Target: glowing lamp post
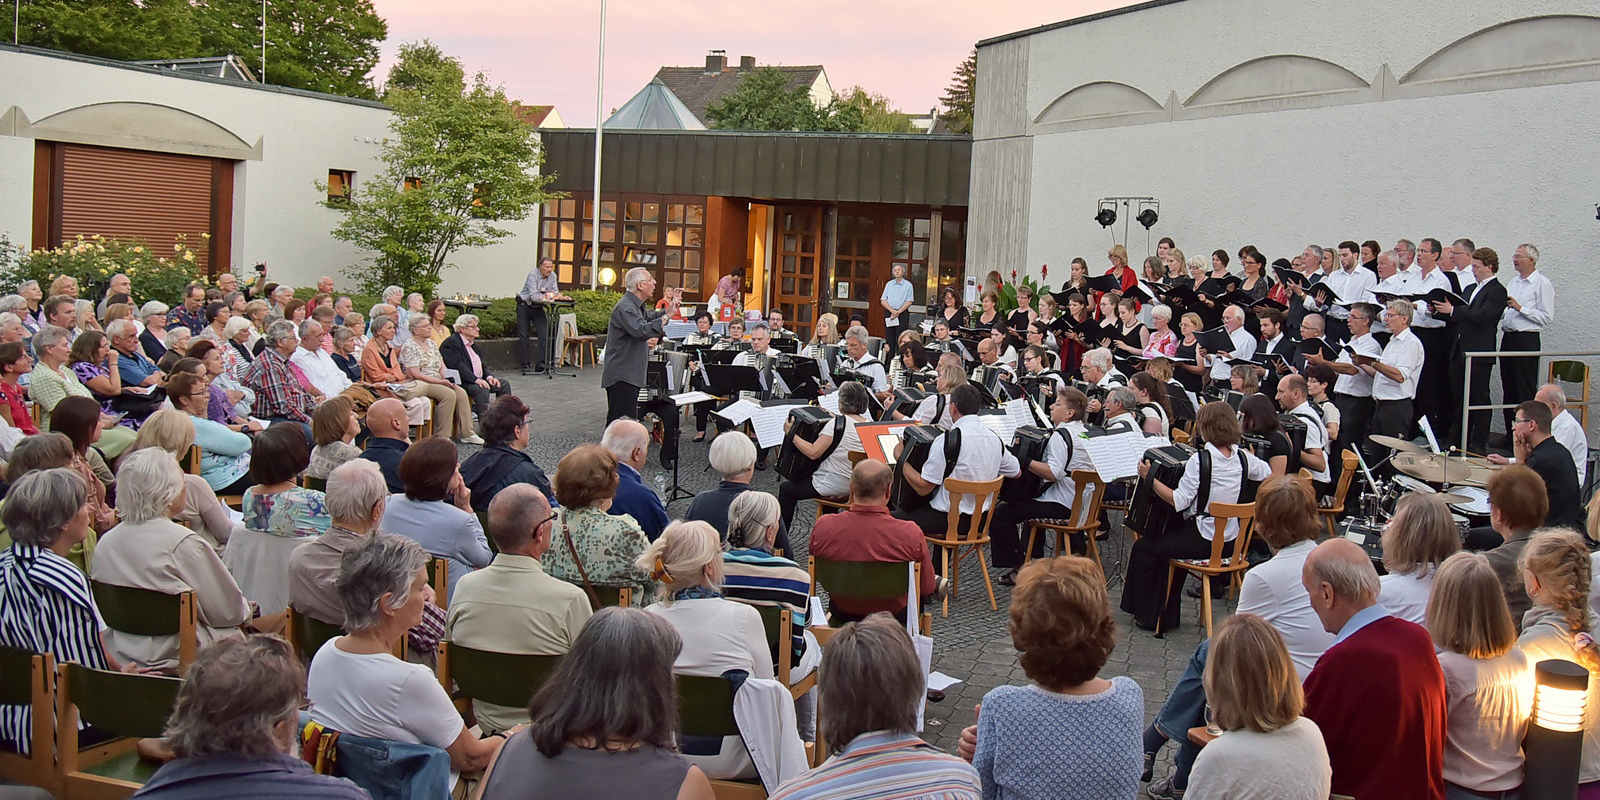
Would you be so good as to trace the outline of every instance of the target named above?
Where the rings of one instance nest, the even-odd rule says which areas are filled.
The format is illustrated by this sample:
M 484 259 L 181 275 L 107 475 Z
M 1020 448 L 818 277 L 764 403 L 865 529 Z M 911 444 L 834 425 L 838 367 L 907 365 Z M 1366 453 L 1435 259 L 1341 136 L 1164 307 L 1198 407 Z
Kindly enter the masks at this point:
M 1589 673 L 1584 667 L 1566 660 L 1544 660 L 1535 665 L 1536 686 L 1532 719 L 1524 744 L 1525 761 L 1524 782 L 1521 792 L 1523 800 L 1571 800 L 1576 796 L 1585 719 Z

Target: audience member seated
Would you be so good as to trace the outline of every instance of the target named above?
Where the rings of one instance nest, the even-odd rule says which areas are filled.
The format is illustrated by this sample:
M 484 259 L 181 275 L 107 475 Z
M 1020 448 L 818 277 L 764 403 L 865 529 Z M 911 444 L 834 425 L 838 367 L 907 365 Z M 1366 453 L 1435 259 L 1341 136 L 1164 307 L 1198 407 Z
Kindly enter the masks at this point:
M 91 566 L 90 575 L 94 581 L 172 594 L 193 591 L 198 620 L 198 636 L 201 647 L 219 639 L 241 636 L 240 627 L 252 619 L 252 608 L 208 541 L 193 531 L 170 520 L 184 509 L 186 495 L 182 471 L 170 454 L 153 447 L 126 455 L 120 467 L 117 511 L 122 521 L 102 538 Z M 179 647 L 177 636 L 144 636 L 109 630 L 103 633 L 107 648 L 118 660 L 169 673 L 176 671 Z
M 669 521 L 665 504 L 661 496 L 643 483 L 641 471 L 648 459 L 651 438 L 648 430 L 639 422 L 629 419 L 618 419 L 608 425 L 600 443 L 617 458 L 619 480 L 617 492 L 608 512 L 614 516 L 629 515 L 638 523 L 650 541 L 657 539 Z
M 1312 720 L 1301 715 L 1305 700 L 1300 681 L 1280 633 L 1264 619 L 1252 614 L 1239 614 L 1224 620 L 1215 633 L 1203 683 L 1213 711 L 1212 720 L 1223 732 L 1199 753 L 1186 797 L 1195 800 L 1220 800 L 1224 798 L 1272 798 L 1276 800 L 1322 800 L 1330 795 L 1331 772 L 1329 756 L 1320 730 Z
M 1524 615 L 1522 632 L 1516 643 L 1531 666 L 1549 658 L 1576 662 L 1590 672 L 1583 722 L 1584 726 L 1578 781 L 1578 798 L 1588 798 L 1600 793 L 1600 650 L 1592 637 L 1600 627 L 1600 619 L 1588 608 L 1592 569 L 1587 545 L 1580 534 L 1562 529 L 1539 530 L 1527 544 L 1519 558 L 1532 608 Z
M 152 299 L 141 306 L 139 314 L 145 326 L 145 330 L 139 336 L 141 348 L 147 358 L 157 362 L 166 352 L 165 340 L 167 329 L 170 309 L 165 303 Z
M 850 508 L 844 512 L 822 516 L 816 521 L 808 546 L 810 556 L 843 562 L 921 563 L 921 583 L 917 593 L 924 603 L 940 589 L 940 580 L 935 573 L 927 541 L 915 523 L 894 518 L 887 507 L 893 474 L 892 468 L 875 459 L 865 459 L 854 466 L 850 486 Z M 885 599 L 852 598 L 847 596 L 848 587 L 823 587 L 828 590 L 830 621 L 836 625 L 861 619 L 880 611 L 906 617 L 906 600 L 900 597 Z
M 293 370 L 290 359 L 298 348 L 299 340 L 294 324 L 285 319 L 269 326 L 264 336 L 265 348 L 246 370 L 242 382 L 257 394 L 252 416 L 271 422 L 293 422 L 308 425 L 316 402 L 314 395 L 305 390 Z
M 249 436 L 206 417 L 207 387 L 206 380 L 186 372 L 178 372 L 168 380 L 168 396 L 175 409 L 188 416 L 195 433 L 193 444 L 201 448 L 200 476 L 216 494 L 239 495 L 255 482 L 250 475 L 252 442 Z M 186 449 L 179 457 L 186 460 L 189 454 Z
M 819 677 L 820 703 L 827 711 L 819 723 L 831 757 L 817 768 L 778 787 L 771 800 L 872 800 L 876 798 L 940 798 L 944 800 L 976 800 L 984 796 L 977 773 L 971 766 L 920 739 L 916 733 L 919 709 L 924 701 L 925 676 L 911 641 L 903 625 L 882 614 L 846 625 L 832 639 L 824 654 Z
M 1460 549 L 1460 535 L 1449 508 L 1437 494 L 1414 493 L 1402 497 L 1382 536 L 1383 562 L 1387 574 L 1380 578 L 1379 605 L 1395 616 L 1425 626 L 1430 592 L 1439 566 Z
M 791 526 L 798 503 L 802 500 L 821 498 L 841 499 L 848 495 L 851 469 L 850 454 L 863 452 L 863 446 L 856 430 L 856 424 L 873 421 L 867 414 L 870 396 L 865 386 L 855 382 L 847 382 L 838 389 L 839 412 L 845 419 L 840 441 L 835 443 L 833 422 L 826 423 L 814 440 L 809 441 L 797 435 L 792 440 L 794 447 L 808 459 L 820 461 L 810 479 L 802 483 L 785 479 L 779 484 L 778 497 L 782 514 L 781 531 L 786 535 Z
M 530 411 L 522 399 L 513 395 L 508 395 L 496 399 L 479 421 L 486 444 L 461 464 L 460 471 L 466 486 L 471 490 L 473 510 L 479 512 L 486 511 L 494 498 L 499 492 L 515 484 L 531 484 L 543 493 L 548 501 L 552 499 L 553 489 L 544 472 L 526 451 L 531 435 Z
M 449 605 L 446 635 L 451 644 L 500 653 L 559 656 L 566 653 L 593 612 L 583 589 L 545 574 L 539 561 L 550 548 L 553 516 L 545 496 L 532 486 L 522 484 L 506 487 L 489 506 L 489 531 L 499 551 L 489 566 L 462 577 Z M 529 722 L 527 708 L 496 705 L 475 699 L 472 706 L 479 725 L 485 733 L 502 733 Z
M 1447 713 L 1444 678 L 1427 632 L 1415 624 L 1389 615 L 1377 601 L 1380 584 L 1371 560 L 1361 547 L 1345 539 L 1332 539 L 1319 545 L 1305 561 L 1303 580 L 1319 619 L 1336 639 L 1305 681 L 1306 714 L 1322 731 L 1332 770 L 1331 793 L 1355 797 L 1443 798 L 1442 767 Z
M 71 442 L 65 435 L 57 433 L 46 433 L 28 437 L 17 443 L 4 467 L 4 481 L 7 486 L 15 485 L 22 476 L 37 470 L 71 468 L 74 454 Z M 86 545 L 95 534 L 93 528 L 93 507 L 91 504 L 91 528 L 85 539 L 71 547 L 65 557 L 83 571 L 87 573 Z M 12 541 L 0 515 L 0 549 L 10 548 Z M 0 497 L 0 510 L 4 505 L 4 499 Z M 91 492 L 93 487 L 86 484 Z M 87 551 L 92 555 L 92 547 Z
M 719 485 L 714 489 L 700 492 L 691 502 L 685 514 L 685 520 L 706 522 L 721 534 L 727 531 L 728 509 L 736 496 L 750 490 L 750 483 L 753 478 L 758 449 L 748 436 L 738 431 L 729 431 L 716 435 L 708 451 L 708 463 L 721 479 Z M 786 533 L 780 531 L 778 546 L 789 553 Z
M 627 516 L 613 516 L 606 513 L 616 494 L 620 479 L 615 455 L 601 445 L 585 444 L 570 450 L 557 465 L 554 491 L 561 505 L 552 536 L 552 548 L 541 563 L 549 574 L 579 586 L 632 587 L 634 606 L 642 607 L 648 604 L 653 586 L 650 570 L 638 567 L 635 562 L 650 543 L 637 521 Z
M 270 427 L 255 439 L 251 476 L 257 483 L 244 492 L 242 507 L 244 530 L 234 538 L 222 557 L 246 596 L 260 605 L 264 614 L 282 613 L 288 602 L 287 565 L 294 550 L 301 544 L 326 532 L 331 522 L 324 492 L 300 487 L 298 478 L 309 462 L 309 449 L 297 426 L 279 424 Z
M 73 372 L 108 413 L 121 413 L 125 415 L 119 424 L 133 429 L 160 404 L 160 396 L 152 397 L 147 389 L 130 379 L 125 381 L 120 377 L 119 360 L 112 351 L 109 338 L 101 331 L 86 331 L 73 342 L 69 357 Z M 153 369 L 145 379 L 152 385 L 161 378 Z
M 679 712 L 672 666 L 682 647 L 678 634 L 658 616 L 634 609 L 605 608 L 577 632 L 570 649 L 529 705 L 530 726 L 510 736 L 483 780 L 482 800 L 520 800 L 531 797 L 638 797 L 713 800 L 714 794 L 704 772 L 679 753 L 676 734 Z
M 927 505 L 900 516 L 915 523 L 925 535 L 935 537 L 945 536 L 949 522 L 950 494 L 943 484 L 946 479 L 980 482 L 992 481 L 1000 477 L 1014 477 L 1020 474 L 1020 466 L 1006 444 L 986 426 L 976 414 L 982 407 L 982 397 L 975 387 L 968 385 L 955 388 L 951 393 L 951 430 L 939 435 L 930 446 L 926 462 L 919 472 L 906 461 L 901 466 L 909 487 L 919 494 L 931 497 Z M 961 525 L 965 528 L 971 515 L 977 511 L 977 499 L 971 495 L 960 498 Z M 947 465 L 945 453 L 946 438 L 959 431 L 958 459 L 955 465 Z M 985 510 L 994 502 L 992 498 L 985 498 Z
M 1133 796 L 1138 787 L 1140 768 L 1140 730 L 1144 717 L 1142 688 L 1124 675 L 1108 680 L 1098 677 L 1115 646 L 1116 631 L 1100 568 L 1087 558 L 1071 556 L 1031 562 L 1019 572 L 1010 607 L 1010 633 L 1032 687 L 1002 686 L 984 695 L 976 725 L 962 731 L 961 749 L 978 770 L 985 797 L 1022 796 L 1093 799 Z
M 290 359 L 319 397 L 319 402 L 339 395 L 351 386 L 352 382 L 334 361 L 330 353 L 321 347 L 325 329 L 315 320 L 307 320 L 298 327 L 299 344 Z
M 490 372 L 474 344 L 481 334 L 479 316 L 472 314 L 461 314 L 455 321 L 453 327 L 454 333 L 440 340 L 438 347 L 445 367 L 456 371 L 460 377 L 460 386 L 471 399 L 473 411 L 481 417 L 489 407 L 491 399 L 508 395 L 511 387 Z M 442 322 L 434 325 L 442 333 Z
M 34 470 L 12 482 L 0 514 L 13 541 L 0 555 L 0 645 L 34 652 L 53 654 L 59 662 L 73 662 L 96 669 L 120 669 L 103 648 L 100 617 L 85 574 L 66 557 L 71 548 L 91 532 L 86 489 L 83 478 L 68 468 Z M 32 713 L 29 705 L 0 705 L 0 748 L 28 755 L 32 734 Z
M 469 444 L 482 444 L 483 440 L 473 432 L 471 400 L 463 388 L 449 381 L 443 374 L 444 364 L 437 345 L 431 340 L 431 322 L 423 314 L 413 314 L 408 321 L 409 338 L 399 351 L 399 362 L 408 380 L 397 393 L 404 398 L 426 396 L 434 402 L 435 425 L 440 434 L 448 434 L 452 439 Z
M 1427 610 L 1427 623 L 1445 679 L 1448 716 L 1443 768 L 1447 797 L 1505 796 L 1517 792 L 1522 782 L 1523 766 L 1522 743 L 1532 709 L 1533 687 L 1530 664 L 1522 651 L 1515 647 L 1517 635 L 1496 572 L 1484 555 L 1460 552 L 1447 559 L 1437 572 Z
M 225 328 L 223 355 L 226 371 L 235 381 L 239 380 L 255 357 L 249 345 L 259 336 L 248 317 L 238 316 L 231 319 Z
M 305 473 L 308 477 L 325 480 L 331 472 L 339 466 L 361 456 L 361 450 L 353 444 L 360 431 L 360 422 L 355 410 L 355 404 L 348 397 L 338 396 L 329 399 L 318 407 L 313 414 L 312 425 L 315 445 L 310 452 L 310 461 Z
M 28 406 L 28 389 L 23 383 L 33 368 L 34 361 L 24 343 L 0 343 L 0 416 L 7 424 L 28 436 L 36 435 L 39 431 Z
M 723 582 L 720 536 L 708 523 L 683 521 L 671 524 L 636 561 L 637 568 L 650 571 L 657 584 L 657 602 L 645 609 L 665 619 L 678 633 L 684 644 L 673 667 L 676 674 L 717 678 L 729 670 L 744 670 L 752 678 L 773 680 L 774 670 L 761 617 L 752 606 L 724 598 L 719 590 Z M 726 737 L 719 748 L 694 749 L 685 741 L 680 749 L 712 779 L 750 779 L 758 776 L 741 737 Z
M 115 480 L 101 452 L 92 446 L 103 440 L 105 431 L 100 405 L 89 398 L 73 396 L 62 400 L 50 422 L 51 431 L 65 435 L 73 444 L 73 458 L 70 466 L 84 477 L 89 487 L 94 529 L 102 534 L 116 524 L 116 515 L 108 501 L 109 492 L 115 486 Z M 86 566 L 93 553 L 95 538 L 86 541 L 85 552 Z
M 405 405 L 399 399 L 385 398 L 375 402 L 367 409 L 366 422 L 369 433 L 365 449 L 361 452 L 360 457 L 378 464 L 391 492 L 398 493 L 405 491 L 399 468 L 404 455 L 410 446 L 408 417 Z
M 429 667 L 400 660 L 392 652 L 402 636 L 423 621 L 426 607 L 428 554 L 416 543 L 402 536 L 380 533 L 362 539 L 343 555 L 335 587 L 342 604 L 346 634 L 329 640 L 312 659 L 306 685 L 312 721 L 332 731 L 440 748 L 447 751 L 454 771 L 476 772 L 485 768 L 505 739 L 498 737 L 481 738 L 466 728 L 450 697 Z
M 252 393 L 234 380 L 224 364 L 222 354 L 225 347 L 205 339 L 191 346 L 189 358 L 198 359 L 204 367 L 203 376 L 209 385 L 205 417 L 236 432 L 245 433 L 259 432 L 264 426 L 249 419 L 249 414 L 254 398 Z
M 1520 632 L 1524 626 L 1524 617 L 1532 604 L 1527 593 L 1519 561 L 1523 550 L 1547 517 L 1549 500 L 1543 481 L 1533 470 L 1523 465 L 1510 465 L 1496 471 L 1487 482 L 1492 530 L 1484 542 L 1501 540 L 1484 553 L 1500 579 L 1515 628 Z
M 183 510 L 173 519 L 207 538 L 212 546 L 219 550 L 230 540 L 237 527 L 227 509 L 203 477 L 186 473 L 183 478 L 185 486 L 185 504 Z M 190 416 L 175 409 L 162 409 L 151 416 L 141 428 L 132 450 L 158 448 L 179 462 L 186 459 L 194 442 L 194 425 Z
M 1585 530 L 1580 488 L 1572 454 L 1552 434 L 1553 415 L 1550 406 L 1536 400 L 1530 400 L 1518 406 L 1511 424 L 1515 462 L 1526 465 L 1543 479 L 1549 498 L 1549 510 L 1543 525 L 1565 527 L 1577 531 Z M 1509 463 L 1504 457 L 1494 454 L 1488 459 L 1498 464 Z
M 433 556 L 446 559 L 449 563 L 448 590 L 451 596 L 460 578 L 475 569 L 488 566 L 493 558 L 482 526 L 473 511 L 471 491 L 464 483 L 457 464 L 458 450 L 454 443 L 441 437 L 431 437 L 411 446 L 402 457 L 399 470 L 405 493 L 389 498 L 383 530 L 416 541 Z
M 360 348 L 364 346 L 363 338 L 353 329 L 343 326 L 333 328 L 332 338 L 333 348 L 331 356 L 335 364 L 349 381 L 358 382 L 362 380 L 360 365 Z M 352 316 L 359 318 L 358 314 L 352 313 Z
M 223 640 L 204 649 L 187 672 L 171 717 L 167 720 L 165 740 L 177 758 L 162 766 L 137 793 L 137 797 L 158 800 L 202 800 L 206 798 L 296 797 L 306 800 L 362 800 L 370 795 L 346 779 L 316 774 L 311 765 L 297 755 L 299 712 L 306 672 L 282 637 L 258 636 L 242 640 Z
M 92 393 L 80 381 L 68 364 L 71 346 L 68 331 L 52 325 L 42 328 L 33 338 L 35 365 L 30 374 L 28 390 L 37 410 L 42 428 L 49 428 L 52 416 L 60 402 L 69 395 L 93 399 Z M 131 445 L 135 435 L 132 429 L 113 424 L 106 427 L 100 438 L 98 449 L 108 458 L 115 459 Z

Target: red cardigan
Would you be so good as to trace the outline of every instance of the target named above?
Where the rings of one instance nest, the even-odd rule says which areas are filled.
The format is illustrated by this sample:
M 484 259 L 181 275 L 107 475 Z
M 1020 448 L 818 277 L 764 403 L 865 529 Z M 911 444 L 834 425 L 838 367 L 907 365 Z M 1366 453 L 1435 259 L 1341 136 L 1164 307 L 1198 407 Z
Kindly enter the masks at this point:
M 1429 635 L 1421 626 L 1389 615 L 1372 622 L 1325 652 L 1305 681 L 1305 715 L 1317 723 L 1324 736 L 1332 768 L 1332 792 L 1365 800 L 1443 800 L 1442 762 L 1446 731 L 1446 693 L 1444 679 Z

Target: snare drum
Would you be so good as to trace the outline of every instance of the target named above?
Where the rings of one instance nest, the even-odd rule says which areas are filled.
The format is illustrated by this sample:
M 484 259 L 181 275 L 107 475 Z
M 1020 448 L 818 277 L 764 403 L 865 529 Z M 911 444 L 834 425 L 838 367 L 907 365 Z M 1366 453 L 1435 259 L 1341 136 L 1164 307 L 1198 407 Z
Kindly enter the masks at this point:
M 1382 562 L 1383 551 L 1381 539 L 1385 524 L 1375 519 L 1365 518 L 1351 518 L 1348 522 L 1344 537 L 1363 548 L 1380 571 L 1380 575 L 1383 571 Z

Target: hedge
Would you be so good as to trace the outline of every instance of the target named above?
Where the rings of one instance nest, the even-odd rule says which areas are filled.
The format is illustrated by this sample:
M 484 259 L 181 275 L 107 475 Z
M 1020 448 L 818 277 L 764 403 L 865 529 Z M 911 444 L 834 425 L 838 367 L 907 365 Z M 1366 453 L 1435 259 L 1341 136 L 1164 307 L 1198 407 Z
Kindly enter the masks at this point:
M 606 330 L 610 315 L 621 294 L 616 292 L 579 290 L 567 292 L 576 302 L 577 323 L 580 334 L 603 334 Z M 517 337 L 516 298 L 491 299 L 489 308 L 473 311 L 480 317 L 480 330 L 483 338 Z M 376 295 L 338 293 L 338 296 L 350 296 L 356 310 L 365 315 L 369 309 L 381 300 Z M 296 297 L 308 300 L 316 294 L 315 288 L 297 288 Z M 460 312 L 457 308 L 447 306 L 446 321 L 452 324 Z

